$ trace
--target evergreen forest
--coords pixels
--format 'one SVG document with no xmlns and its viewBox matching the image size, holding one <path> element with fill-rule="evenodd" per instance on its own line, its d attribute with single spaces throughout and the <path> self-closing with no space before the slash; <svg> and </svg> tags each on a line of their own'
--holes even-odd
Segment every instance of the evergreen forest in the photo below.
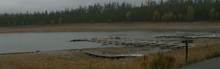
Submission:
<svg viewBox="0 0 220 69">
<path fill-rule="evenodd" d="M 104 23 L 125 22 L 183 22 L 204 21 L 211 21 L 211 22 L 220 20 L 219 19 L 220 5 L 220 0 L 170 0 L 164 1 L 162 0 L 158 2 L 151 0 L 146 0 L 146 2 L 142 2 L 140 6 L 137 6 L 134 4 L 129 3 L 125 2 L 121 3 L 115 2 L 111 2 L 103 4 L 95 3 L 94 5 L 84 6 L 78 6 L 80 7 L 74 9 L 72 8 L 65 8 L 65 10 L 55 11 L 46 11 L 42 12 L 36 11 L 32 13 L 28 12 L 24 13 L 8 13 L 0 14 L 0 25 L 1 27 L 10 26 L 33 25 L 39 25 L 58 24 L 79 23 Z"/>
</svg>

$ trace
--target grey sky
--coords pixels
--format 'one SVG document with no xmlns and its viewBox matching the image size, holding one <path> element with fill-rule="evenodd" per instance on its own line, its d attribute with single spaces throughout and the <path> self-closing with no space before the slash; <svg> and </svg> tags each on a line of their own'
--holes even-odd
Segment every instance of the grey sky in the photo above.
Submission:
<svg viewBox="0 0 220 69">
<path fill-rule="evenodd" d="M 57 10 L 62 10 L 66 8 L 64 7 L 75 8 L 76 8 L 80 6 L 80 5 L 82 6 L 93 5 L 95 3 L 102 3 L 100 4 L 111 2 L 109 1 L 113 2 L 117 2 L 121 3 L 125 1 L 126 2 L 138 5 L 140 5 L 142 1 L 143 2 L 147 1 L 145 0 L 0 0 L 0 13 L 16 13 L 20 12 L 24 13 L 28 11 L 31 12 L 35 11 L 39 11 L 41 12 L 46 10 L 50 11 Z M 160 0 L 156 0 L 154 1 L 158 1 Z"/>
</svg>

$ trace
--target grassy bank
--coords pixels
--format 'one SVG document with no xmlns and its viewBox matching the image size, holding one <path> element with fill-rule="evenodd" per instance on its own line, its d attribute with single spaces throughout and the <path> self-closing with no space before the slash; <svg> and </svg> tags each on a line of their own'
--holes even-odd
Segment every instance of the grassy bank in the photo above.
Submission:
<svg viewBox="0 0 220 69">
<path fill-rule="evenodd" d="M 174 50 L 162 53 L 156 54 L 151 54 L 144 57 L 130 58 L 115 60 L 104 59 L 100 58 L 92 57 L 87 55 L 82 52 L 78 52 L 77 50 L 68 51 L 52 52 L 45 52 L 26 54 L 20 54 L 2 55 L 0 57 L 0 62 L 1 60 L 0 67 L 3 68 L 12 68 L 25 69 L 29 68 L 34 69 L 49 69 L 47 68 L 54 69 L 66 69 L 64 68 L 73 69 L 146 69 L 158 67 L 170 69 L 174 69 L 182 67 L 189 64 L 197 62 L 215 57 L 220 55 L 220 45 L 219 43 L 215 43 L 207 46 L 204 46 L 189 48 L 189 56 L 187 64 L 185 61 L 185 49 L 182 49 Z"/>
</svg>

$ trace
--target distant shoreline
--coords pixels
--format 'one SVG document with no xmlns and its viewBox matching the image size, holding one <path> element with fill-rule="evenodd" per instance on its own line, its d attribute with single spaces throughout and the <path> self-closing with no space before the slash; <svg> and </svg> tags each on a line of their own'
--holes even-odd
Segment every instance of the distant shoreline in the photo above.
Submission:
<svg viewBox="0 0 220 69">
<path fill-rule="evenodd" d="M 152 31 L 219 31 L 220 29 L 220 23 L 216 23 L 198 22 L 189 22 L 191 23 L 183 22 L 180 23 L 176 22 L 164 23 L 158 22 L 160 23 L 140 22 L 134 22 L 132 23 L 83 23 L 71 24 L 53 25 L 36 25 L 24 26 L 20 26 L 2 27 L 0 29 L 0 33 L 15 33 L 32 32 L 85 32 L 102 31 L 143 31 L 147 30 Z"/>
</svg>

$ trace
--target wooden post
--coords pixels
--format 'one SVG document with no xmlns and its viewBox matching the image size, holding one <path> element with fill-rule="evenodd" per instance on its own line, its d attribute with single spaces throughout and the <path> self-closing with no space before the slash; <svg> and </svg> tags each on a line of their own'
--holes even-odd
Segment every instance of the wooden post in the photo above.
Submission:
<svg viewBox="0 0 220 69">
<path fill-rule="evenodd" d="M 145 55 L 143 56 L 144 62 L 148 62 L 148 56 Z"/>
<path fill-rule="evenodd" d="M 188 43 L 193 43 L 193 40 L 183 40 L 182 43 L 186 43 L 186 56 L 185 60 L 186 58 L 186 64 L 188 60 Z"/>
<path fill-rule="evenodd" d="M 188 43 L 186 43 L 186 64 L 188 60 Z"/>
</svg>

